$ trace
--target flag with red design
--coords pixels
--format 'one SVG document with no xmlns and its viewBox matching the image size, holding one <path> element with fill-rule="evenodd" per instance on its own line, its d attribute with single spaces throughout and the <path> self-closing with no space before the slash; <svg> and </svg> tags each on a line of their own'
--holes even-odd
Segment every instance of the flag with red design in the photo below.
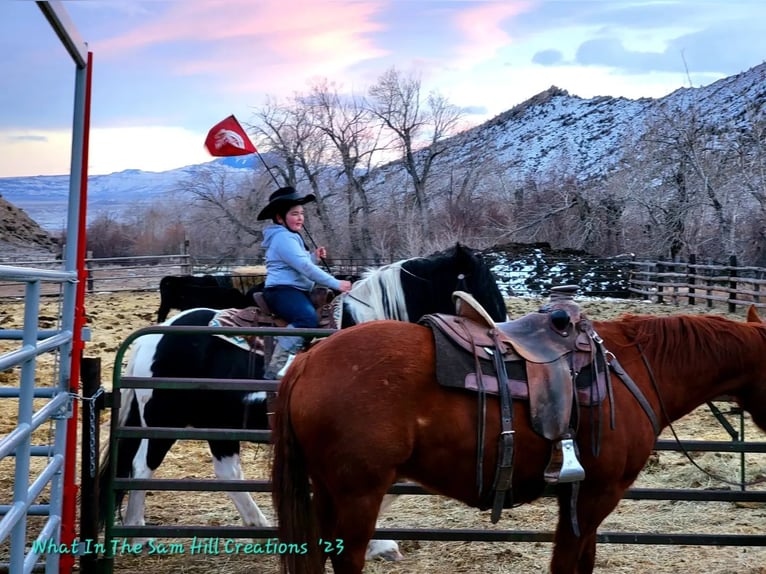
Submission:
<svg viewBox="0 0 766 574">
<path fill-rule="evenodd" d="M 244 155 L 258 152 L 233 114 L 211 128 L 205 141 L 205 146 L 209 153 L 214 156 L 235 156 Z"/>
</svg>

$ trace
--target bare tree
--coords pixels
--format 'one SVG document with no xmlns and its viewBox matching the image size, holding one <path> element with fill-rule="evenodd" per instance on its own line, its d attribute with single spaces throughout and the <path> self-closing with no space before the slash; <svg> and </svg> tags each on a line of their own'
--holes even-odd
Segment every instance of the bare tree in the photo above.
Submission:
<svg viewBox="0 0 766 574">
<path fill-rule="evenodd" d="M 746 219 L 742 224 L 741 239 L 746 243 L 743 249 L 745 257 L 758 265 L 766 264 L 766 111 L 761 105 L 754 105 L 745 113 L 745 122 L 737 136 L 732 143 L 732 149 L 735 160 L 735 174 L 732 179 L 737 183 L 734 183 L 749 195 L 749 203 L 753 207 L 747 211 Z"/>
<path fill-rule="evenodd" d="M 145 206 L 137 206 L 126 218 L 128 224 L 134 232 L 135 239 L 133 250 L 135 255 L 173 254 L 177 254 L 187 235 L 187 227 L 184 217 L 185 211 L 180 203 L 166 198 Z"/>
<path fill-rule="evenodd" d="M 114 214 L 107 212 L 102 212 L 93 219 L 88 226 L 87 235 L 87 247 L 94 257 L 117 257 L 134 255 L 133 248 L 135 241 L 135 230 Z"/>
<path fill-rule="evenodd" d="M 269 194 L 273 189 L 273 182 L 263 174 L 257 175 L 253 173 L 238 177 L 225 169 L 217 167 L 212 167 L 202 170 L 179 184 L 177 193 L 192 197 L 192 208 L 187 216 L 188 226 L 193 232 L 190 237 L 193 243 L 205 243 L 207 250 L 217 251 L 213 254 L 231 256 L 253 250 L 262 238 L 261 225 L 256 219 L 257 213 L 266 204 Z"/>
<path fill-rule="evenodd" d="M 691 252 L 697 252 L 696 246 L 708 244 L 709 248 L 716 248 L 709 254 L 718 258 L 737 252 L 737 233 L 734 224 L 734 215 L 739 209 L 740 193 L 732 193 L 731 178 L 732 156 L 730 152 L 730 133 L 723 132 L 702 118 L 700 113 L 693 107 L 661 108 L 649 126 L 640 151 L 650 168 L 644 172 L 646 182 L 658 182 L 655 206 L 665 217 L 659 222 L 668 240 L 666 255 L 675 258 L 684 248 Z"/>
<path fill-rule="evenodd" d="M 254 113 L 254 119 L 250 126 L 257 142 L 279 160 L 270 168 L 278 171 L 284 181 L 284 185 L 288 185 L 299 188 L 302 182 L 307 182 L 312 192 L 316 197 L 316 207 L 322 228 L 332 243 L 336 243 L 333 221 L 330 215 L 330 207 L 325 200 L 327 196 L 321 179 L 327 170 L 328 158 L 328 142 L 321 130 L 313 123 L 309 107 L 306 106 L 301 97 L 297 95 L 285 104 L 270 101 L 262 108 Z"/>
<path fill-rule="evenodd" d="M 381 153 L 379 132 L 372 123 L 370 114 L 362 99 L 354 95 L 342 95 L 336 85 L 324 80 L 314 84 L 308 96 L 302 100 L 311 115 L 312 125 L 324 134 L 334 149 L 334 159 L 340 170 L 339 176 L 345 189 L 346 209 L 347 216 L 346 229 L 350 237 L 349 250 L 352 257 L 366 257 L 371 256 L 373 243 L 371 238 L 370 219 L 372 204 L 366 189 L 366 180 L 375 157 Z"/>
<path fill-rule="evenodd" d="M 429 231 L 427 184 L 434 160 L 447 149 L 447 137 L 453 133 L 459 124 L 461 117 L 460 110 L 439 93 L 432 92 L 423 100 L 420 80 L 411 76 L 405 76 L 392 67 L 381 76 L 369 91 L 371 112 L 381 121 L 396 143 L 402 165 L 410 177 L 413 187 L 413 204 L 418 213 L 423 232 L 426 237 Z"/>
<path fill-rule="evenodd" d="M 737 171 L 740 176 L 737 180 L 757 203 L 761 212 L 766 215 L 766 110 L 759 106 L 749 109 L 746 115 L 746 122 L 732 144 L 736 157 Z"/>
</svg>

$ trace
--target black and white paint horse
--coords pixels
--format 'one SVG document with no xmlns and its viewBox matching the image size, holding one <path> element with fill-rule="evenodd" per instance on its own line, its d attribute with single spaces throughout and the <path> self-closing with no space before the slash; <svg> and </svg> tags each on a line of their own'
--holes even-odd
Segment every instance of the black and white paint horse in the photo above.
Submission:
<svg viewBox="0 0 766 574">
<path fill-rule="evenodd" d="M 453 313 L 452 293 L 456 290 L 468 291 L 483 305 L 495 321 L 503 321 L 507 319 L 504 299 L 489 268 L 474 250 L 458 244 L 452 248 L 429 256 L 404 260 L 366 272 L 343 299 L 343 327 L 381 318 L 415 322 L 425 313 Z M 128 426 L 268 429 L 265 394 L 218 390 L 123 389 L 118 423 Z M 225 379 L 260 379 L 263 372 L 263 357 L 210 334 L 173 334 L 146 335 L 136 341 L 125 375 L 140 377 L 208 378 Z M 117 477 L 151 478 L 175 441 L 171 439 L 120 439 L 116 472 Z M 210 440 L 215 476 L 220 479 L 243 480 L 239 441 Z M 268 526 L 268 521 L 247 492 L 228 492 L 245 525 Z M 164 324 L 179 326 L 207 326 L 217 310 L 203 308 L 184 311 Z M 144 525 L 145 491 L 130 491 L 123 521 L 125 525 Z M 395 541 L 372 540 L 367 556 L 395 559 L 401 556 Z M 101 472 L 102 511 L 106 506 L 108 450 Z M 392 496 L 383 501 L 382 511 L 394 500 Z M 119 493 L 117 503 L 118 509 L 124 493 Z"/>
</svg>

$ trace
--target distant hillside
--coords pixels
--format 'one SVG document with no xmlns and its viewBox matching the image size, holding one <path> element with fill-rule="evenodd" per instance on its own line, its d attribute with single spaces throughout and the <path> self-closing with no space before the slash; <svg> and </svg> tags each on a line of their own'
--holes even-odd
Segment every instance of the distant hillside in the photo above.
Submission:
<svg viewBox="0 0 766 574">
<path fill-rule="evenodd" d="M 91 175 L 88 179 L 88 197 L 87 216 L 89 221 L 100 214 L 107 213 L 113 216 L 119 216 L 137 208 L 178 194 L 181 181 L 194 180 L 199 172 L 213 166 L 226 171 L 235 179 L 243 179 L 262 169 L 260 163 L 254 166 L 252 156 L 221 158 L 202 164 L 187 166 L 163 172 L 153 172 L 131 169 L 105 175 Z M 69 191 L 69 175 L 55 175 L 51 176 L 31 176 L 0 178 L 0 196 L 24 210 L 44 228 L 57 233 L 66 226 L 67 206 Z M 267 162 L 274 163 L 269 153 L 263 154 Z"/>
<path fill-rule="evenodd" d="M 50 256 L 58 251 L 58 243 L 49 233 L 44 230 L 22 210 L 0 197 L 0 259 L 6 260 L 42 257 Z"/>
</svg>

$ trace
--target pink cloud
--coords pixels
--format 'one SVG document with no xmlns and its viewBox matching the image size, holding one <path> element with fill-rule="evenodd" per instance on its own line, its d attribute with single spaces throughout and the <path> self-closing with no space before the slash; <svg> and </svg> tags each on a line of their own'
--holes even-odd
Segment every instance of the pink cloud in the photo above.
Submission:
<svg viewBox="0 0 766 574">
<path fill-rule="evenodd" d="M 457 13 L 454 22 L 457 29 L 462 33 L 463 41 L 457 47 L 459 66 L 475 64 L 491 58 L 496 55 L 497 51 L 510 44 L 513 39 L 502 28 L 502 23 L 531 9 L 534 4 L 529 0 L 502 0 L 498 2 L 486 2 L 478 3 Z"/>
<path fill-rule="evenodd" d="M 163 50 L 163 59 L 167 58 L 165 49 L 186 45 L 191 47 L 195 56 L 179 57 L 171 66 L 173 73 L 183 75 L 236 73 L 245 76 L 260 75 L 259 65 L 278 65 L 301 76 L 318 69 L 338 70 L 358 62 L 379 57 L 387 53 L 375 45 L 370 36 L 382 28 L 373 18 L 383 8 L 379 2 L 360 2 L 352 0 L 339 0 L 319 3 L 314 0 L 268 1 L 254 3 L 250 0 L 227 0 L 223 2 L 193 0 L 189 1 L 155 4 L 165 10 L 162 14 L 122 35 L 99 43 L 95 48 L 106 57 L 136 56 L 140 53 L 150 56 L 152 49 Z"/>
</svg>

